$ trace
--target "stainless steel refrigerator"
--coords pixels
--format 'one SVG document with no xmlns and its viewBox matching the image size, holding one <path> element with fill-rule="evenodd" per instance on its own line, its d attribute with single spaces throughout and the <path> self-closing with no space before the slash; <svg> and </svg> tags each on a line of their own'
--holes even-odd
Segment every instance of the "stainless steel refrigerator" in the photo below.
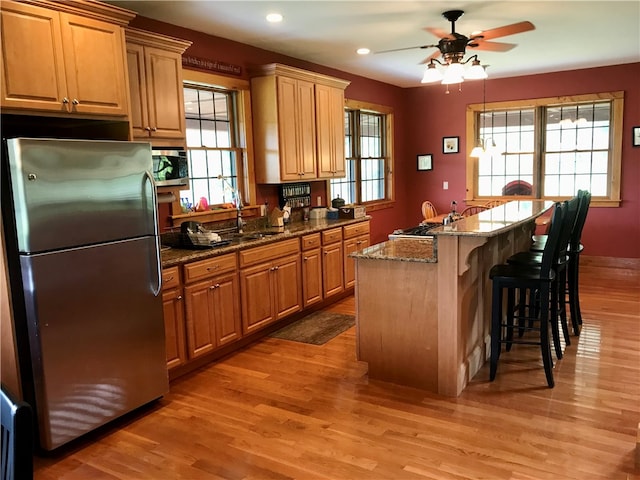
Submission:
<svg viewBox="0 0 640 480">
<path fill-rule="evenodd" d="M 14 258 L 8 261 L 12 290 L 16 336 L 24 332 L 23 344 L 27 346 L 19 356 L 23 388 L 36 413 L 39 443 L 43 450 L 52 450 L 116 418 L 164 395 L 168 390 L 161 294 L 161 271 L 155 189 L 152 174 L 152 158 L 150 144 L 134 142 L 16 138 L 6 140 L 7 182 L 2 184 L 9 189 L 2 195 L 11 205 L 3 210 L 6 243 L 14 245 Z"/>
</svg>

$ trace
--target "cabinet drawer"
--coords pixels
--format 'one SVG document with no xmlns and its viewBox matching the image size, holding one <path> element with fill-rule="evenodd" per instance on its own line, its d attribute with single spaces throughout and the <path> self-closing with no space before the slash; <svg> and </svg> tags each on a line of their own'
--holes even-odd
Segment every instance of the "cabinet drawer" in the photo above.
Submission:
<svg viewBox="0 0 640 480">
<path fill-rule="evenodd" d="M 319 247 L 321 243 L 320 233 L 316 233 L 314 234 L 306 235 L 302 237 L 302 250 L 307 250 Z"/>
<path fill-rule="evenodd" d="M 185 283 L 187 283 L 235 270 L 237 267 L 236 257 L 233 253 L 184 265 L 184 273 Z"/>
<path fill-rule="evenodd" d="M 346 239 L 370 233 L 370 223 L 367 221 L 351 225 L 345 226 L 343 227 L 344 231 L 344 238 Z"/>
<path fill-rule="evenodd" d="M 322 234 L 322 241 L 323 245 L 334 243 L 342 240 L 342 227 L 332 229 L 323 231 Z"/>
<path fill-rule="evenodd" d="M 162 270 L 162 286 L 163 290 L 168 290 L 168 289 L 177 287 L 180 285 L 179 268 L 178 266 L 167 268 Z"/>
<path fill-rule="evenodd" d="M 240 267 L 245 267 L 254 264 L 272 260 L 285 255 L 299 253 L 300 250 L 299 241 L 296 237 L 296 239 L 286 240 L 261 247 L 253 248 L 239 252 Z"/>
</svg>

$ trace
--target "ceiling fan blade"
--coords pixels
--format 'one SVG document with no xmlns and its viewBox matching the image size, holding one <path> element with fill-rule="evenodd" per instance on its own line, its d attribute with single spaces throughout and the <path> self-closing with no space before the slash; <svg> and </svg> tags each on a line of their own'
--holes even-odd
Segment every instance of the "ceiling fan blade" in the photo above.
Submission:
<svg viewBox="0 0 640 480">
<path fill-rule="evenodd" d="M 374 54 L 387 53 L 401 51 L 416 49 L 424 49 L 428 48 L 437 47 L 437 45 L 422 45 L 420 46 L 406 47 L 402 48 L 392 49 L 373 52 Z"/>
<path fill-rule="evenodd" d="M 455 37 L 449 32 L 447 32 L 441 29 L 432 27 L 424 27 L 424 30 L 430 33 L 439 38 L 444 38 L 455 39 Z"/>
<path fill-rule="evenodd" d="M 536 29 L 532 23 L 527 21 L 522 22 L 516 23 L 488 30 L 482 31 L 476 34 L 475 32 L 470 36 L 471 40 L 477 37 L 482 37 L 483 40 L 489 40 L 500 37 L 511 35 L 528 31 Z"/>
<path fill-rule="evenodd" d="M 477 50 L 491 51 L 498 52 L 503 52 L 508 51 L 516 47 L 516 44 L 497 42 L 489 42 L 478 39 L 472 41 L 468 46 Z M 478 46 L 474 46 L 475 43 Z"/>
</svg>

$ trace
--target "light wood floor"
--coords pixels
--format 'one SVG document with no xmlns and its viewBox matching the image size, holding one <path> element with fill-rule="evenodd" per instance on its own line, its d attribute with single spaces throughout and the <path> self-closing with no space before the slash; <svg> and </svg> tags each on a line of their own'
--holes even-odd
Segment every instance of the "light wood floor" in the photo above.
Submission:
<svg viewBox="0 0 640 480">
<path fill-rule="evenodd" d="M 569 479 L 610 480 L 640 478 L 640 470 L 634 470 L 636 437 L 640 413 L 640 278 L 639 271 L 584 267 L 581 276 L 584 329 L 555 367 L 556 388 L 547 388 L 537 347 L 515 346 L 511 352 L 502 354 L 496 381 L 488 383 L 488 367 L 482 369 L 459 398 L 446 398 L 413 389 L 368 380 L 366 365 L 355 361 L 355 327 L 321 347 L 268 338 L 228 358 L 172 383 L 170 394 L 142 414 L 133 415 L 53 458 L 37 458 L 35 479 L 355 479 Z M 331 308 L 341 312 L 354 313 L 352 296 Z"/>
</svg>

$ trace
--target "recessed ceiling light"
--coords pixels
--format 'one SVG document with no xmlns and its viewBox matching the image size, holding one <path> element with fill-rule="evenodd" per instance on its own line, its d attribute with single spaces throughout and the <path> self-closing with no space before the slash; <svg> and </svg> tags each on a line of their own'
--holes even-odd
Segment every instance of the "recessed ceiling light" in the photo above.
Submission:
<svg viewBox="0 0 640 480">
<path fill-rule="evenodd" d="M 271 23 L 277 23 L 282 21 L 283 20 L 283 16 L 281 14 L 277 13 L 271 13 L 266 16 L 266 20 Z"/>
<path fill-rule="evenodd" d="M 370 53 L 370 49 L 366 48 L 360 48 L 355 52 L 360 55 L 366 55 Z"/>
</svg>

